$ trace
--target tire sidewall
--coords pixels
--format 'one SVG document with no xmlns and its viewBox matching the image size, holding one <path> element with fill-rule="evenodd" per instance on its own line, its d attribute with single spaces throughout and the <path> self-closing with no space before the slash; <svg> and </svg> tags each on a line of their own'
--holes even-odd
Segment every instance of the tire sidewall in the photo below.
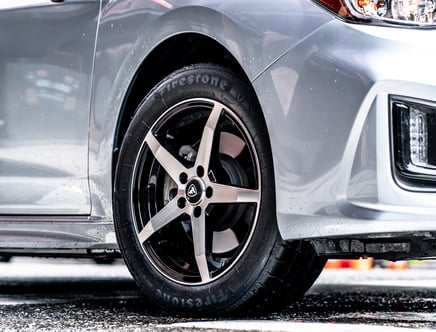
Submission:
<svg viewBox="0 0 436 332">
<path fill-rule="evenodd" d="M 126 134 L 121 149 L 115 177 L 114 206 L 115 227 L 120 248 L 128 268 L 148 299 L 165 309 L 175 312 L 200 313 L 210 313 L 220 311 L 228 311 L 241 305 L 250 295 L 250 290 L 264 271 L 278 236 L 275 214 L 274 185 L 270 147 L 266 129 L 257 103 L 252 92 L 243 81 L 227 70 L 213 65 L 198 65 L 183 68 L 165 79 L 149 93 L 138 108 Z M 164 112 L 177 103 L 192 98 L 209 98 L 222 103 L 232 110 L 244 123 L 255 145 L 261 170 L 261 201 L 257 224 L 251 240 L 242 256 L 226 274 L 208 284 L 191 286 L 177 283 L 163 276 L 149 260 L 137 237 L 130 196 L 135 161 L 148 131 Z"/>
</svg>

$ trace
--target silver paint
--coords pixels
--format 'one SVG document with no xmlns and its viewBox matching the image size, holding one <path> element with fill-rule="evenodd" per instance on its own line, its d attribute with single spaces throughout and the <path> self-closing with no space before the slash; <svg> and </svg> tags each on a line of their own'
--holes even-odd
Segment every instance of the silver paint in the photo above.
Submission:
<svg viewBox="0 0 436 332">
<path fill-rule="evenodd" d="M 263 110 L 272 147 L 276 188 L 278 225 L 284 238 L 291 239 L 414 231 L 436 231 L 435 191 L 424 193 L 399 186 L 392 177 L 389 136 L 388 95 L 392 94 L 435 101 L 436 67 L 430 64 L 436 53 L 436 30 L 390 28 L 344 23 L 308 0 L 278 1 L 210 1 L 182 0 L 178 1 L 106 0 L 98 1 L 67 1 L 57 4 L 41 1 L 39 6 L 29 0 L 15 7 L 0 1 L 0 106 L 0 215 L 53 215 L 53 223 L 30 221 L 42 232 L 32 235 L 37 240 L 44 231 L 52 237 L 60 231 L 86 238 L 89 231 L 98 227 L 97 219 L 111 226 L 113 218 L 112 203 L 112 186 L 114 146 L 120 117 L 132 81 L 151 52 L 167 39 L 188 33 L 206 36 L 228 50 L 251 82 Z M 56 215 L 85 216 L 87 226 L 79 227 L 73 222 L 64 224 Z M 19 241 L 21 247 L 45 247 L 41 241 Z M 104 234 L 95 240 L 108 248 L 114 247 Z M 0 227 L 21 234 L 25 228 L 11 228 L 5 221 Z M 70 241 L 66 247 L 79 247 L 81 241 Z M 4 246 L 11 246 L 2 232 L 0 239 Z M 114 232 L 107 226 L 106 233 Z"/>
<path fill-rule="evenodd" d="M 88 182 L 88 136 L 93 54 L 99 9 L 99 0 L 66 2 L 58 6 L 49 1 L 27 1 L 20 2 L 19 8 L 11 9 L 10 1 L 0 2 L 0 38 L 2 47 L 0 53 L 0 96 L 0 214 L 49 215 L 47 214 L 90 214 L 90 198 Z"/>
</svg>

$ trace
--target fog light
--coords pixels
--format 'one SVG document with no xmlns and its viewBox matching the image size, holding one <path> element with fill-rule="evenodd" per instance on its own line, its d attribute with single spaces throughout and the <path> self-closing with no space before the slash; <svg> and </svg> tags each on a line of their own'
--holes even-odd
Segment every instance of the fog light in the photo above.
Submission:
<svg viewBox="0 0 436 332">
<path fill-rule="evenodd" d="M 428 141 L 427 118 L 426 113 L 416 109 L 410 107 L 409 112 L 409 122 L 405 124 L 409 126 L 410 152 L 410 159 L 412 164 L 418 166 L 426 167 L 428 164 Z"/>
<path fill-rule="evenodd" d="M 403 180 L 412 181 L 416 181 L 421 184 L 424 182 L 436 182 L 436 104 L 412 100 L 404 99 L 391 98 L 391 105 L 393 122 L 393 148 L 396 170 L 398 174 Z"/>
</svg>

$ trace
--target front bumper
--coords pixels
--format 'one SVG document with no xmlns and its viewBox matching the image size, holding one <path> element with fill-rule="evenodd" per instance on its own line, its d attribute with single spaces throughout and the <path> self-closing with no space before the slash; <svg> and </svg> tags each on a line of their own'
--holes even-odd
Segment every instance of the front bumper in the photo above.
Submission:
<svg viewBox="0 0 436 332">
<path fill-rule="evenodd" d="M 436 30 L 405 29 L 352 25 L 334 19 L 292 49 L 259 78 L 254 83 L 264 110 L 272 144 L 277 198 L 277 217 L 280 231 L 284 239 L 347 239 L 407 237 L 431 239 L 436 238 L 436 190 L 430 186 L 424 190 L 402 183 L 394 176 L 390 108 L 390 96 L 402 96 L 416 100 L 436 101 L 436 68 L 431 61 L 436 55 L 436 46 L 431 41 L 436 39 Z"/>
</svg>

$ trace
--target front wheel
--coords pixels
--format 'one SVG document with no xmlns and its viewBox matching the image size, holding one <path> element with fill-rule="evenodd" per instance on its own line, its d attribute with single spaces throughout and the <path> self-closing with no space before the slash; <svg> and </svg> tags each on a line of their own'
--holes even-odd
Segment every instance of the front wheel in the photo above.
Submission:
<svg viewBox="0 0 436 332">
<path fill-rule="evenodd" d="M 121 251 L 129 269 L 148 299 L 163 309 L 179 313 L 200 313 L 205 314 L 222 313 L 243 309 L 264 308 L 269 310 L 281 307 L 305 292 L 321 271 L 324 261 L 316 257 L 310 245 L 303 242 L 287 243 L 282 241 L 278 233 L 275 216 L 274 181 L 271 153 L 268 136 L 258 104 L 250 88 L 231 71 L 214 65 L 197 65 L 184 68 L 172 74 L 156 86 L 140 105 L 129 127 L 122 145 L 116 172 L 114 200 L 116 230 Z"/>
</svg>

